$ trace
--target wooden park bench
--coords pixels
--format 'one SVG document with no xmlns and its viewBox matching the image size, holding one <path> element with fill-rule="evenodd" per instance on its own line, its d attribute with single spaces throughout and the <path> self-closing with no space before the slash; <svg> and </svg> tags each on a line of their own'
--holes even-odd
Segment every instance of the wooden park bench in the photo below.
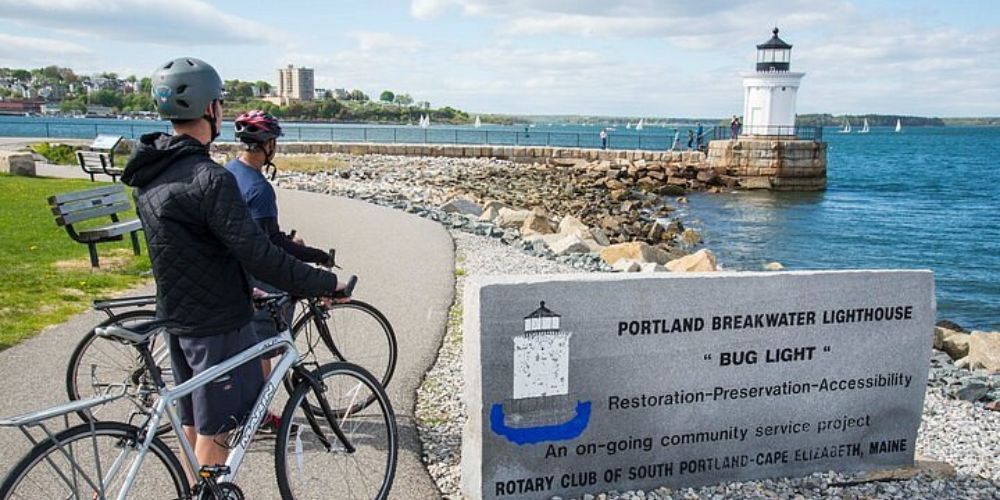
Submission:
<svg viewBox="0 0 1000 500">
<path fill-rule="evenodd" d="M 131 203 L 123 185 L 116 184 L 89 190 L 66 193 L 49 197 L 48 201 L 58 226 L 64 227 L 71 238 L 76 241 L 88 245 L 92 268 L 99 268 L 99 264 L 96 243 L 122 241 L 124 234 L 129 234 L 135 255 L 141 254 L 137 234 L 142 228 L 141 222 L 135 218 L 120 220 L 117 215 L 131 210 Z M 82 229 L 74 228 L 75 224 L 108 216 L 112 222 L 107 225 Z"/>
<path fill-rule="evenodd" d="M 79 150 L 76 154 L 79 164 L 83 171 L 89 175 L 91 180 L 95 181 L 94 174 L 105 174 L 111 177 L 113 183 L 117 177 L 121 176 L 123 170 L 115 166 L 114 159 L 114 151 L 123 139 L 123 136 L 118 136 L 101 134 L 97 136 L 90 146 L 88 150 Z"/>
</svg>

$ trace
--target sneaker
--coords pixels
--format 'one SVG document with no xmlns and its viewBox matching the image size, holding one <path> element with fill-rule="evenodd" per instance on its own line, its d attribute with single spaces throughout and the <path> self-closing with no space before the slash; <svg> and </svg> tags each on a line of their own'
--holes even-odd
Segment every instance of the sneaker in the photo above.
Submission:
<svg viewBox="0 0 1000 500">
<path fill-rule="evenodd" d="M 267 434 L 276 434 L 281 426 L 281 419 L 273 413 L 269 412 L 265 417 L 258 428 L 258 433 Z"/>
</svg>

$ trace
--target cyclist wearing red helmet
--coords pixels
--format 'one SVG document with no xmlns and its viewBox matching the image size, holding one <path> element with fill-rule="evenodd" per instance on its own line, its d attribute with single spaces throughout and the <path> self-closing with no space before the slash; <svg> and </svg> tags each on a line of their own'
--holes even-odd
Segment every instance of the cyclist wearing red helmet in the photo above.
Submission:
<svg viewBox="0 0 1000 500">
<path fill-rule="evenodd" d="M 272 162 L 277 150 L 277 138 L 283 134 L 278 120 L 271 115 L 254 109 L 240 115 L 234 122 L 236 139 L 244 146 L 244 151 L 236 158 L 227 163 L 225 167 L 235 178 L 252 217 L 273 243 L 301 261 L 325 265 L 332 265 L 330 254 L 322 250 L 305 246 L 304 241 L 281 231 L 278 222 L 278 211 L 275 190 L 262 173 L 263 169 L 269 166 L 274 167 Z M 254 317 L 254 328 L 261 339 L 272 337 L 278 334 L 273 321 L 267 311 L 258 311 Z M 265 430 L 276 429 L 281 421 L 273 414 L 267 417 L 261 428 Z M 278 292 L 279 288 L 257 280 L 253 286 L 267 292 Z M 262 368 L 264 379 L 270 374 L 271 364 L 269 359 L 262 359 Z M 292 306 L 285 312 L 286 320 L 290 325 L 294 311 Z"/>
</svg>

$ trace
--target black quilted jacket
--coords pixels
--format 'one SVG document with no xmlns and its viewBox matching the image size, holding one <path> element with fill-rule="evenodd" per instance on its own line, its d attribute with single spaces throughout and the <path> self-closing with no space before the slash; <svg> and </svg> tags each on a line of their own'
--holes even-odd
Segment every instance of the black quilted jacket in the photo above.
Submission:
<svg viewBox="0 0 1000 500">
<path fill-rule="evenodd" d="M 142 136 L 124 171 L 122 182 L 134 187 L 138 218 L 142 221 L 157 286 L 157 316 L 181 325 L 171 333 L 183 336 L 208 336 L 227 332 L 250 322 L 253 311 L 248 274 L 297 295 L 314 296 L 330 294 L 336 287 L 336 276 L 300 262 L 272 243 L 251 217 L 235 180 L 229 172 L 211 160 L 206 146 L 188 136 L 153 133 Z"/>
</svg>

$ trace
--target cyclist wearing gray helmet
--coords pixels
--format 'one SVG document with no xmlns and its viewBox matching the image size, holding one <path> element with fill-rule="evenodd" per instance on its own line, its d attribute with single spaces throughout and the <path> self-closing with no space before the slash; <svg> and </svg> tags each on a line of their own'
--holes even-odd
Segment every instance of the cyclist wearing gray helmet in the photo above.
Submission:
<svg viewBox="0 0 1000 500">
<path fill-rule="evenodd" d="M 171 322 L 169 340 L 174 380 L 179 384 L 257 342 L 252 323 L 253 309 L 250 274 L 303 297 L 332 296 L 344 288 L 333 274 L 301 262 L 271 242 L 252 219 L 233 176 L 210 158 L 208 146 L 218 135 L 222 124 L 223 82 L 214 68 L 197 58 L 176 58 L 158 67 L 152 76 L 152 94 L 161 117 L 171 120 L 174 134 L 152 133 L 140 137 L 122 175 L 123 182 L 134 187 L 137 213 L 142 222 L 157 286 L 157 317 Z M 258 364 L 245 364 L 181 401 L 180 412 L 187 439 L 194 445 L 195 453 L 202 467 L 223 464 L 226 459 L 225 436 L 244 420 L 263 382 Z"/>
</svg>

